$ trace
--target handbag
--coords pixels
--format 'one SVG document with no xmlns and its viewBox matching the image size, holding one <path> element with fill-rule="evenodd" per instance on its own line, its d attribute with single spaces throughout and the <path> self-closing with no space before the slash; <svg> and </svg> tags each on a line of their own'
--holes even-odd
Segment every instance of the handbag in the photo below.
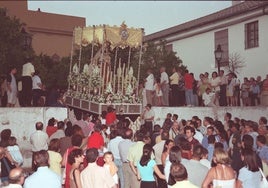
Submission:
<svg viewBox="0 0 268 188">
<path fill-rule="evenodd" d="M 262 176 L 262 180 L 260 184 L 260 188 L 268 188 L 268 182 L 262 170 L 259 168 L 259 170 Z"/>
</svg>

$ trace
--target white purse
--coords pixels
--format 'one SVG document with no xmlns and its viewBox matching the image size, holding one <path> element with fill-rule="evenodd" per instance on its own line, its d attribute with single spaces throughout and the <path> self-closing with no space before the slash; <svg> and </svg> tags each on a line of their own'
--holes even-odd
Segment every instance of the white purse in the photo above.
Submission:
<svg viewBox="0 0 268 188">
<path fill-rule="evenodd" d="M 262 176 L 262 180 L 260 184 L 260 188 L 268 188 L 268 182 L 262 170 L 259 168 L 259 172 L 260 171 Z"/>
</svg>

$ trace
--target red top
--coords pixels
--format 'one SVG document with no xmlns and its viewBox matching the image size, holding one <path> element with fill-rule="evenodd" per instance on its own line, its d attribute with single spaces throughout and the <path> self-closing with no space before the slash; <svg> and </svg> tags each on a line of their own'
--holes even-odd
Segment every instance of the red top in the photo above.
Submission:
<svg viewBox="0 0 268 188">
<path fill-rule="evenodd" d="M 100 149 L 103 145 L 104 147 L 104 140 L 102 136 L 99 132 L 95 132 L 91 134 L 88 138 L 87 148 L 90 149 L 88 148 L 93 148 Z"/>
<path fill-rule="evenodd" d="M 190 160 L 192 158 L 192 154 L 191 151 L 183 150 L 181 152 L 181 156 L 182 158 Z"/>
<path fill-rule="evenodd" d="M 185 84 L 185 88 L 188 89 L 193 89 L 193 84 L 194 80 L 192 75 L 188 73 L 187 72 L 184 76 Z"/>
<path fill-rule="evenodd" d="M 49 137 L 54 133 L 57 131 L 57 127 L 51 126 L 47 126 L 46 129 L 46 133 L 47 133 Z"/>
<path fill-rule="evenodd" d="M 77 149 L 77 147 L 72 146 L 66 150 L 66 156 L 63 157 L 66 157 L 65 172 L 65 177 L 64 188 L 70 188 L 70 172 L 72 167 L 71 164 L 68 163 L 68 157 L 72 150 Z"/>
<path fill-rule="evenodd" d="M 111 112 L 107 113 L 105 120 L 106 118 L 106 125 L 110 125 L 114 123 L 116 119 L 116 115 L 115 112 Z"/>
<path fill-rule="evenodd" d="M 188 142 L 191 144 L 192 152 L 194 147 L 195 146 L 200 144 L 198 140 L 194 138 L 190 141 Z"/>
</svg>

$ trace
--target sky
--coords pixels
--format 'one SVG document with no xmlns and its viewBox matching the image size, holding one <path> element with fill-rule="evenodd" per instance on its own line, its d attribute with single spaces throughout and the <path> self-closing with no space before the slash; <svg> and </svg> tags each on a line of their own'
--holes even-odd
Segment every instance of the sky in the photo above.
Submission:
<svg viewBox="0 0 268 188">
<path fill-rule="evenodd" d="M 104 24 L 113 26 L 114 25 L 120 26 L 124 20 L 128 27 L 141 28 L 143 27 L 146 35 L 160 31 L 192 20 L 218 11 L 231 6 L 231 1 L 219 1 L 221 0 L 213 1 L 46 1 L 42 1 L 28 1 L 28 10 L 37 10 L 39 7 L 43 13 L 44 12 L 60 14 L 84 17 L 86 18 L 86 25 L 88 26 Z"/>
</svg>

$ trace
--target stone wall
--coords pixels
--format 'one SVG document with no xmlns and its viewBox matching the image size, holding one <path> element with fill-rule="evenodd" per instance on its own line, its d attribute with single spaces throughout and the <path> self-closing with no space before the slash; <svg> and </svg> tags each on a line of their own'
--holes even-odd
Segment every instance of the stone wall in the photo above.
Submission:
<svg viewBox="0 0 268 188">
<path fill-rule="evenodd" d="M 45 130 L 48 120 L 53 117 L 60 121 L 62 121 L 67 118 L 67 108 L 57 108 L 46 107 L 42 108 L 0 108 L 0 133 L 4 129 L 11 129 L 12 135 L 17 138 L 17 142 L 22 152 L 24 158 L 24 162 L 23 167 L 31 167 L 31 146 L 29 140 L 31 135 L 35 130 L 35 123 L 39 121 L 44 122 L 44 130 Z"/>
</svg>

